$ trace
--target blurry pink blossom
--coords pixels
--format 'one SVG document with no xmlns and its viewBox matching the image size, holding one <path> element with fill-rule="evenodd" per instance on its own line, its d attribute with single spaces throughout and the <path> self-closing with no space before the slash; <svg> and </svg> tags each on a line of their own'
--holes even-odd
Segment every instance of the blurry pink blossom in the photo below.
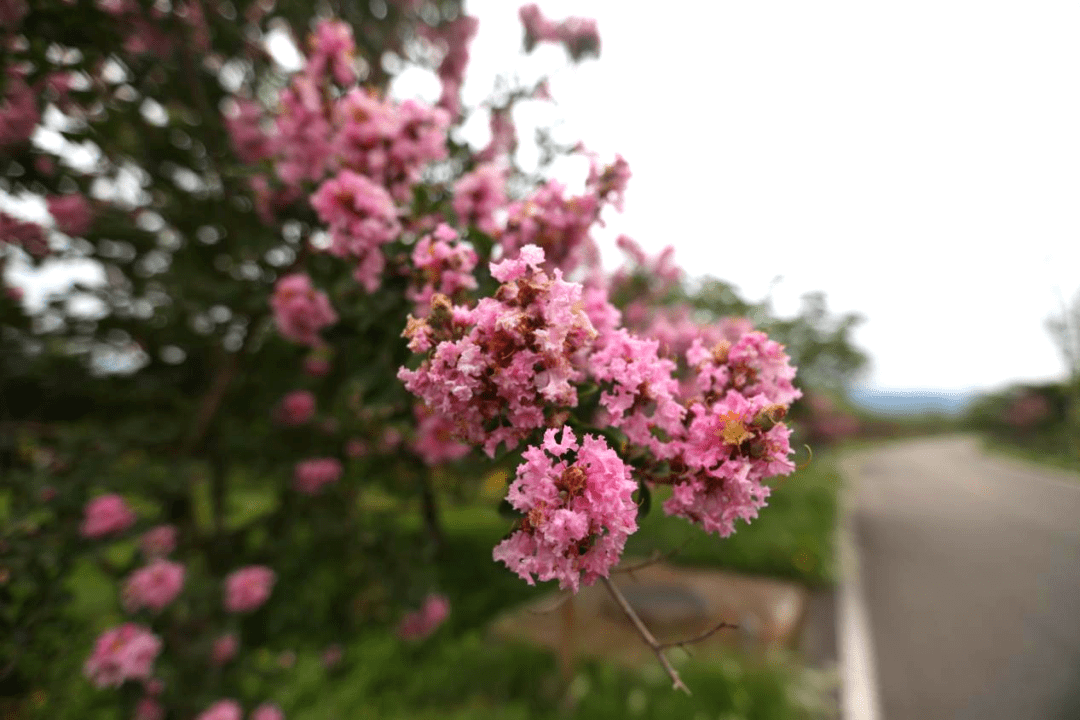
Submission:
<svg viewBox="0 0 1080 720">
<path fill-rule="evenodd" d="M 269 597 L 276 578 L 275 573 L 270 568 L 263 566 L 249 566 L 236 570 L 225 578 L 225 608 L 230 612 L 238 613 L 251 611 L 263 605 Z"/>
<path fill-rule="evenodd" d="M 97 538 L 122 532 L 131 526 L 136 520 L 135 516 L 121 496 L 116 494 L 107 494 L 91 500 L 84 509 L 84 519 L 79 530 L 83 536 L 89 538 Z"/>
</svg>

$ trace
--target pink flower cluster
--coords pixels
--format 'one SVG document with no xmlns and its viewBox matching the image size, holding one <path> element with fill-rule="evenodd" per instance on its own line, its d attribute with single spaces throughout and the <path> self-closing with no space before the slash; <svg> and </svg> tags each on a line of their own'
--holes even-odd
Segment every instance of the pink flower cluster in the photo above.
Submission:
<svg viewBox="0 0 1080 720">
<path fill-rule="evenodd" d="M 351 86 L 357 79 L 354 64 L 356 49 L 351 26 L 341 20 L 320 20 L 317 24 L 314 32 L 309 38 L 309 53 L 304 72 L 317 81 L 331 77 L 339 86 Z"/>
<path fill-rule="evenodd" d="M 509 163 L 518 144 L 516 130 L 512 116 L 512 106 L 491 109 L 489 121 L 491 139 L 488 145 L 475 156 L 480 163 L 487 163 L 497 160 L 505 164 Z"/>
<path fill-rule="evenodd" d="M 225 578 L 225 597 L 224 602 L 226 610 L 234 613 L 247 612 L 258 608 L 268 599 L 276 578 L 275 573 L 270 568 L 263 566 L 249 566 L 236 570 Z"/>
<path fill-rule="evenodd" d="M 48 210 L 56 222 L 56 227 L 62 232 L 70 236 L 81 236 L 87 234 L 93 223 L 93 209 L 87 199 L 78 193 L 56 196 L 51 196 L 46 200 Z"/>
<path fill-rule="evenodd" d="M 136 517 L 122 497 L 116 494 L 107 494 L 89 501 L 84 509 L 84 519 L 80 527 L 80 531 L 83 536 L 89 538 L 98 538 L 108 535 L 121 533 L 135 523 Z"/>
<path fill-rule="evenodd" d="M 226 116 L 224 121 L 235 153 L 238 159 L 246 163 L 255 163 L 269 157 L 273 150 L 269 136 L 262 126 L 265 115 L 263 107 L 256 101 L 244 98 L 235 98 L 231 113 Z"/>
<path fill-rule="evenodd" d="M 155 612 L 159 612 L 172 602 L 182 589 L 185 576 L 185 569 L 183 565 L 158 558 L 147 566 L 133 572 L 125 584 L 123 592 L 123 605 L 128 612 L 135 612 L 145 607 Z"/>
<path fill-rule="evenodd" d="M 428 466 L 435 466 L 461 459 L 471 451 L 471 447 L 456 440 L 454 436 L 455 427 L 452 420 L 440 414 L 434 413 L 418 404 L 415 408 L 415 414 L 417 418 L 416 437 L 412 445 L 413 450 Z"/>
<path fill-rule="evenodd" d="M 411 317 L 405 332 L 411 351 L 428 354 L 418 369 L 401 368 L 398 375 L 407 388 L 435 412 L 454 420 L 459 438 L 480 445 L 493 458 L 496 447 L 504 441 L 510 450 L 529 432 L 546 424 L 546 406 L 577 406 L 576 383 L 584 380 L 584 358 L 596 333 L 583 309 L 580 284 L 566 282 L 558 269 L 551 278 L 541 269 L 545 253 L 533 244 L 523 248 L 518 258 L 490 264 L 493 277 L 502 283 L 494 297 L 482 298 L 475 308 L 452 306 L 444 296 L 435 296 L 430 317 L 421 320 Z"/>
<path fill-rule="evenodd" d="M 280 110 L 275 120 L 275 131 L 271 138 L 271 146 L 274 152 L 276 170 L 279 178 L 288 185 L 296 186 L 306 181 L 319 181 L 324 177 L 333 158 L 332 143 L 333 128 L 328 117 L 328 110 L 320 88 L 310 76 L 300 73 L 293 80 L 290 86 L 282 90 L 280 97 Z"/>
<path fill-rule="evenodd" d="M 214 641 L 211 652 L 211 662 L 218 666 L 226 664 L 235 657 L 239 646 L 239 641 L 235 634 L 230 633 L 219 637 Z"/>
<path fill-rule="evenodd" d="M 5 79 L 4 94 L 0 99 L 0 148 L 10 147 L 24 142 L 29 139 L 40 120 L 40 114 L 35 93 L 25 81 L 22 73 L 9 67 Z"/>
<path fill-rule="evenodd" d="M 153 559 L 169 555 L 175 550 L 177 542 L 177 529 L 174 525 L 158 525 L 142 534 L 140 541 L 140 545 L 144 556 L 148 559 Z"/>
<path fill-rule="evenodd" d="M 451 298 L 463 291 L 476 289 L 477 283 L 473 271 L 477 263 L 477 254 L 471 247 L 458 241 L 457 233 L 446 224 L 440 224 L 432 234 L 424 236 L 416 245 L 412 254 L 412 263 L 419 280 L 406 290 L 407 297 L 417 305 L 417 314 L 425 315 L 433 296 L 438 293 Z"/>
<path fill-rule="evenodd" d="M 788 406 L 803 394 L 792 385 L 796 370 L 791 365 L 782 345 L 769 339 L 765 333 L 754 331 L 743 335 L 733 344 L 723 339 L 711 349 L 707 349 L 700 340 L 694 342 L 686 354 L 689 365 L 697 369 L 695 390 L 707 398 L 719 397 L 731 388 L 746 396 L 763 395 L 769 403 Z"/>
<path fill-rule="evenodd" d="M 338 481 L 342 475 L 343 469 L 340 461 L 335 458 L 314 458 L 296 463 L 294 471 L 294 487 L 300 492 L 311 495 L 317 494 L 324 485 Z"/>
<path fill-rule="evenodd" d="M 562 43 L 575 61 L 587 54 L 598 56 L 600 51 L 600 38 L 595 20 L 581 17 L 571 17 L 557 23 L 543 16 L 536 3 L 530 3 L 519 8 L 519 16 L 525 30 L 525 51 L 531 51 L 538 42 L 544 41 Z"/>
<path fill-rule="evenodd" d="M 195 720 L 242 720 L 243 714 L 242 706 L 237 701 L 230 699 L 224 699 L 216 702 L 197 716 Z M 249 720 L 284 720 L 284 714 L 276 705 L 269 703 L 264 703 L 253 710 L 249 716 Z"/>
<path fill-rule="evenodd" d="M 398 636 L 404 640 L 417 640 L 425 638 L 432 634 L 445 620 L 449 613 L 449 601 L 445 596 L 436 594 L 429 594 L 420 610 L 406 615 L 401 621 L 398 628 Z"/>
<path fill-rule="evenodd" d="M 602 409 L 597 425 L 616 427 L 625 433 L 630 442 L 650 449 L 655 457 L 666 460 L 672 451 L 672 447 L 654 434 L 657 429 L 668 439 L 677 437 L 681 433 L 685 410 L 679 401 L 679 385 L 672 375 L 676 368 L 675 362 L 658 356 L 658 341 L 636 337 L 622 328 L 607 335 L 602 335 L 597 343 L 602 346 L 589 359 L 589 375 L 601 385 L 600 404 Z"/>
<path fill-rule="evenodd" d="M 159 638 L 151 633 L 146 627 L 132 623 L 126 623 L 106 631 L 96 640 L 93 651 L 84 665 L 84 675 L 98 687 L 119 687 L 125 680 L 148 680 L 151 675 L 154 662 L 160 652 L 162 644 Z"/>
<path fill-rule="evenodd" d="M 366 177 L 350 170 L 345 170 L 323 184 L 311 197 L 311 204 L 322 222 L 329 226 L 332 242 L 329 252 L 338 257 L 355 259 L 358 263 L 354 276 L 370 293 L 378 289 L 385 263 L 380 247 L 396 239 L 401 232 L 393 200 L 386 190 Z"/>
<path fill-rule="evenodd" d="M 611 203 L 619 212 L 623 212 L 625 191 L 631 177 L 631 173 L 628 162 L 620 155 L 616 155 L 615 161 L 611 165 L 601 166 L 594 157 L 590 159 L 590 169 L 586 184 L 586 189 L 602 201 Z"/>
<path fill-rule="evenodd" d="M 480 22 L 474 17 L 463 15 L 454 20 L 432 27 L 424 23 L 418 24 L 419 33 L 429 41 L 443 46 L 444 53 L 436 72 L 443 86 L 438 106 L 446 110 L 452 118 L 457 118 L 461 113 L 460 90 L 464 80 L 465 70 L 469 60 L 469 45 L 475 36 Z"/>
<path fill-rule="evenodd" d="M 631 478 L 630 469 L 602 438 L 586 435 L 579 444 L 572 430 L 563 426 L 560 442 L 556 440 L 556 429 L 547 429 L 541 447 L 531 446 L 523 454 L 524 462 L 519 468 L 506 498 L 514 508 L 524 514 L 515 532 L 494 549 L 493 556 L 531 585 L 538 579 L 542 581 L 558 579 L 561 589 L 578 590 L 580 584 L 591 585 L 598 577 L 606 577 L 621 556 L 627 537 L 637 530 L 637 507 L 631 496 L 638 484 Z"/>
<path fill-rule="evenodd" d="M 0 211 L 0 245 L 7 244 L 18 247 L 35 259 L 41 259 L 49 255 L 50 249 L 43 228 L 36 223 L 19 220 Z"/>
<path fill-rule="evenodd" d="M 337 132 L 333 139 L 334 152 L 340 167 L 352 170 L 367 177 L 381 187 L 386 188 L 397 201 L 404 202 L 410 198 L 411 188 L 419 179 L 421 170 L 429 163 L 447 157 L 446 136 L 450 121 L 449 113 L 441 108 L 433 108 L 412 100 L 396 104 L 378 99 L 363 89 L 355 88 L 334 104 L 333 113 Z"/>
<path fill-rule="evenodd" d="M 296 343 L 314 346 L 322 344 L 318 334 L 321 329 L 337 322 L 338 318 L 332 307 L 326 294 L 313 288 L 309 275 L 297 273 L 285 276 L 278 280 L 271 303 L 277 328 L 282 336 Z"/>
<path fill-rule="evenodd" d="M 526 245 L 536 245 L 544 250 L 548 267 L 571 271 L 597 252 L 588 231 L 598 217 L 599 201 L 593 194 L 566 198 L 564 185 L 552 179 L 525 200 L 512 203 L 508 206 L 508 222 L 499 240 L 506 257 L 513 256 Z"/>
<path fill-rule="evenodd" d="M 453 208 L 461 225 L 473 226 L 492 237 L 500 229 L 495 216 L 497 210 L 505 206 L 507 200 L 505 189 L 504 171 L 491 164 L 485 164 L 462 176 L 454 186 Z"/>
<path fill-rule="evenodd" d="M 289 393 L 280 401 L 273 414 L 276 422 L 288 426 L 298 426 L 309 422 L 315 414 L 316 400 L 314 394 L 308 391 L 298 390 Z"/>
</svg>

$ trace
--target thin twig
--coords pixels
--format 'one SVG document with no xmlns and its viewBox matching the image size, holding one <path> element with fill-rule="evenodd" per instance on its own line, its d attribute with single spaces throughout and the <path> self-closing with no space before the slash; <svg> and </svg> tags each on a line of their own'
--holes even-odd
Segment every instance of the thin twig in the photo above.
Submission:
<svg viewBox="0 0 1080 720">
<path fill-rule="evenodd" d="M 726 622 L 721 622 L 704 633 L 692 638 L 664 643 L 660 645 L 661 650 L 676 647 L 680 647 L 685 651 L 689 652 L 687 645 L 694 644 L 703 641 L 720 630 L 723 629 L 737 629 L 738 625 Z"/>
<path fill-rule="evenodd" d="M 609 592 L 635 627 L 642 638 L 652 650 L 667 673 L 673 684 L 673 689 L 680 689 L 690 695 L 691 693 L 688 687 L 684 684 L 679 675 L 664 653 L 663 647 L 651 633 L 626 599 L 614 584 L 606 577 L 600 578 Z"/>
<path fill-rule="evenodd" d="M 660 551 L 655 549 L 649 559 L 640 562 L 632 565 L 612 569 L 612 573 L 625 573 L 631 575 L 636 571 L 671 558 L 686 547 L 692 538 L 687 537 L 679 546 L 665 553 L 660 553 Z"/>
</svg>

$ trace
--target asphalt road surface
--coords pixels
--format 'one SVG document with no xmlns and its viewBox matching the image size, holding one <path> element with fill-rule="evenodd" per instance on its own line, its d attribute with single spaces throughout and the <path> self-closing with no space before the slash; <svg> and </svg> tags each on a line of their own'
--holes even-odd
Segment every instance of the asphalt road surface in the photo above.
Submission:
<svg viewBox="0 0 1080 720">
<path fill-rule="evenodd" d="M 1080 479 L 985 455 L 974 438 L 957 436 L 914 440 L 887 446 L 850 458 L 848 478 L 853 510 L 852 525 L 860 556 L 862 589 L 869 620 L 883 720 L 1080 720 Z"/>
</svg>

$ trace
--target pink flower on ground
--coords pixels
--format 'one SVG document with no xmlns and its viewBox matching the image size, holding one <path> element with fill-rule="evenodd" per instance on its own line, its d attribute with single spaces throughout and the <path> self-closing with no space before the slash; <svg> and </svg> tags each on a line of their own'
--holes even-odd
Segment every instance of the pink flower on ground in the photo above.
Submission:
<svg viewBox="0 0 1080 720">
<path fill-rule="evenodd" d="M 267 601 L 276 580 L 276 574 L 270 568 L 263 566 L 248 566 L 232 572 L 225 580 L 225 608 L 230 612 L 238 613 L 251 611 L 259 607 Z"/>
<path fill-rule="evenodd" d="M 316 403 L 315 395 L 308 391 L 293 391 L 285 396 L 275 410 L 274 418 L 278 423 L 288 426 L 297 426 L 308 422 L 314 416 Z"/>
<path fill-rule="evenodd" d="M 269 703 L 264 703 L 256 708 L 249 717 L 249 720 L 284 720 L 284 713 L 276 705 Z"/>
<path fill-rule="evenodd" d="M 176 598 L 184 585 L 185 569 L 183 565 L 162 559 L 157 559 L 145 567 L 133 572 L 123 590 L 123 603 L 128 612 L 134 612 L 145 607 L 155 612 L 159 612 Z"/>
<path fill-rule="evenodd" d="M 338 318 L 332 307 L 326 294 L 313 288 L 309 277 L 304 274 L 290 274 L 278 280 L 271 303 L 277 327 L 281 335 L 287 339 L 300 344 L 315 346 L 322 344 L 318 334 L 321 329 L 337 322 Z"/>
<path fill-rule="evenodd" d="M 206 710 L 197 716 L 196 720 L 242 720 L 242 709 L 240 705 L 237 701 L 229 699 L 217 701 Z"/>
<path fill-rule="evenodd" d="M 140 539 L 140 545 L 145 558 L 151 559 L 168 555 L 175 549 L 177 542 L 177 527 L 166 524 L 157 526 L 145 532 Z"/>
<path fill-rule="evenodd" d="M 239 646 L 239 642 L 235 634 L 230 633 L 222 636 L 215 640 L 211 653 L 211 661 L 216 665 L 223 665 L 233 659 L 236 655 Z"/>
<path fill-rule="evenodd" d="M 343 471 L 340 461 L 335 458 L 314 458 L 297 463 L 294 470 L 294 487 L 299 491 L 313 496 L 325 485 L 339 480 Z"/>
<path fill-rule="evenodd" d="M 608 577 L 611 567 L 618 562 L 628 536 L 637 530 L 637 507 L 631 496 L 638 484 L 630 476 L 630 469 L 602 438 L 586 435 L 579 444 L 573 432 L 564 425 L 560 441 L 556 441 L 556 428 L 546 430 L 542 447 L 531 446 L 522 454 L 525 461 L 517 469 L 517 475 L 508 492 L 507 501 L 524 515 L 514 533 L 495 547 L 492 555 L 532 586 L 537 578 L 542 581 L 558 579 L 561 589 L 569 589 L 576 593 L 580 584 L 591 585 L 598 577 Z"/>
<path fill-rule="evenodd" d="M 108 687 L 118 687 L 127 679 L 148 680 L 152 672 L 153 664 L 162 647 L 160 639 L 143 626 L 132 623 L 126 623 L 106 631 L 97 639 L 91 655 L 84 665 L 84 675 L 99 688 Z"/>
<path fill-rule="evenodd" d="M 47 207 L 56 222 L 56 227 L 62 232 L 70 236 L 82 236 L 91 228 L 93 221 L 93 208 L 84 196 L 77 193 L 57 196 L 50 196 L 47 200 Z"/>
<path fill-rule="evenodd" d="M 398 636 L 404 640 L 418 640 L 430 636 L 445 620 L 449 612 L 449 601 L 445 596 L 436 594 L 429 594 L 420 610 L 406 615 L 398 626 Z"/>
<path fill-rule="evenodd" d="M 79 530 L 83 536 L 89 538 L 97 538 L 122 532 L 134 524 L 136 517 L 121 496 L 116 494 L 107 494 L 91 500 L 84 509 L 84 519 Z"/>
</svg>

